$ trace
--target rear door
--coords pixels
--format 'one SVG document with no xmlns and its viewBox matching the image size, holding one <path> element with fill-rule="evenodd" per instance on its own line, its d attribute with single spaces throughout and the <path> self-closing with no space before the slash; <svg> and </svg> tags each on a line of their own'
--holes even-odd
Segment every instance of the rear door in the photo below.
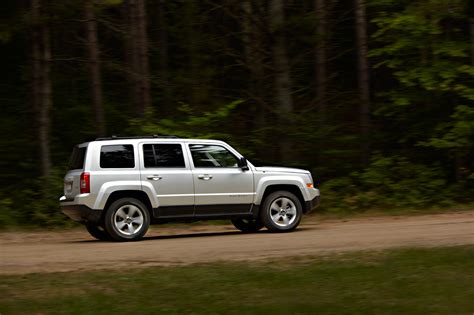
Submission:
<svg viewBox="0 0 474 315">
<path fill-rule="evenodd" d="M 227 215 L 236 214 L 249 214 L 254 198 L 253 187 L 253 174 L 251 170 L 242 170 L 238 165 L 238 158 L 228 149 L 221 145 L 192 143 L 189 147 L 193 164 L 193 175 L 195 194 L 195 216 Z"/>
<path fill-rule="evenodd" d="M 185 216 L 192 216 L 194 212 L 194 187 L 193 180 L 188 158 L 184 153 L 184 144 L 177 142 L 145 142 L 139 144 L 141 155 L 141 176 L 141 181 L 151 182 L 157 194 L 159 206 L 155 211 L 158 217 Z"/>
</svg>

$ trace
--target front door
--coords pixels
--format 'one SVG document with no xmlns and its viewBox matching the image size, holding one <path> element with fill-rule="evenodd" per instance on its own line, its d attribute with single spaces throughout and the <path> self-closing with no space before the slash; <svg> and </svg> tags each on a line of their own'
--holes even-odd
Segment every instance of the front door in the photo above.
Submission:
<svg viewBox="0 0 474 315">
<path fill-rule="evenodd" d="M 223 146 L 211 144 L 189 144 L 193 165 L 192 171 L 193 175 L 195 194 L 195 216 L 202 216 L 223 215 L 240 214 L 246 214 L 250 213 L 254 197 L 253 189 L 254 185 L 253 180 L 253 174 L 251 170 L 242 170 L 238 165 L 238 160 L 236 156 Z"/>
<path fill-rule="evenodd" d="M 152 183 L 156 191 L 159 204 L 159 208 L 154 210 L 154 215 L 161 218 L 181 216 L 192 216 L 194 213 L 194 188 L 193 177 L 188 160 L 183 153 L 183 144 L 179 143 L 140 143 L 142 160 L 141 175 L 142 182 L 146 181 Z"/>
</svg>

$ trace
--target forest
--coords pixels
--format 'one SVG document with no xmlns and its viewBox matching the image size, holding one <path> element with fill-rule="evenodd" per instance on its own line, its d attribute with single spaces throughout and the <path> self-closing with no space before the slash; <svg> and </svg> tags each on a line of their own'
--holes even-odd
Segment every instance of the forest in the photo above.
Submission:
<svg viewBox="0 0 474 315">
<path fill-rule="evenodd" d="M 0 135 L 0 222 L 6 225 L 65 225 L 58 203 L 69 158 L 74 145 L 102 136 L 119 135 L 176 135 L 181 137 L 212 138 L 226 140 L 256 165 L 282 165 L 309 169 L 321 190 L 323 211 L 362 211 L 370 209 L 449 207 L 474 202 L 474 1 L 462 0 L 143 0 L 3 0 L 0 20 L 1 108 Z"/>
</svg>

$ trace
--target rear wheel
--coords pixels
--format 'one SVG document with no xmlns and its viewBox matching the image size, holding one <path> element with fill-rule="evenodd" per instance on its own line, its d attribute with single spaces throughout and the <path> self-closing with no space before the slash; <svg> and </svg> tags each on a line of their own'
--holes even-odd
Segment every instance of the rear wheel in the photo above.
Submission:
<svg viewBox="0 0 474 315">
<path fill-rule="evenodd" d="M 85 226 L 90 235 L 99 240 L 105 241 L 109 241 L 112 239 L 111 238 L 102 226 L 89 224 Z"/>
<path fill-rule="evenodd" d="M 273 232 L 288 232 L 294 230 L 300 223 L 303 213 L 303 209 L 300 201 L 294 194 L 286 191 L 277 191 L 272 193 L 265 198 L 261 212 L 261 218 L 263 223 L 267 229 Z"/>
<path fill-rule="evenodd" d="M 250 233 L 259 231 L 264 226 L 261 220 L 249 219 L 244 219 L 241 218 L 237 219 L 232 219 L 231 221 L 232 223 L 235 227 L 243 232 Z"/>
<path fill-rule="evenodd" d="M 147 207 L 139 200 L 132 198 L 122 198 L 112 203 L 105 214 L 105 229 L 110 235 L 112 239 L 119 241 L 135 241 L 141 239 L 146 233 L 149 227 L 150 221 L 150 216 Z"/>
</svg>

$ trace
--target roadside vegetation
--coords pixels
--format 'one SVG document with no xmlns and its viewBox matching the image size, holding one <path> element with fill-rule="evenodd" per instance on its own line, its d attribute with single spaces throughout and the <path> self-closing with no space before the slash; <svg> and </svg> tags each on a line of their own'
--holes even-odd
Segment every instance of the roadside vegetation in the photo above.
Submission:
<svg viewBox="0 0 474 315">
<path fill-rule="evenodd" d="M 174 267 L 122 268 L 118 270 L 3 276 L 0 285 L 0 313 L 5 314 L 181 314 L 189 313 L 198 314 L 409 314 L 470 314 L 474 308 L 474 246 L 458 246 L 454 247 L 423 249 L 404 249 L 375 252 L 362 252 L 321 257 L 292 258 L 251 263 L 227 263 Z"/>
</svg>

